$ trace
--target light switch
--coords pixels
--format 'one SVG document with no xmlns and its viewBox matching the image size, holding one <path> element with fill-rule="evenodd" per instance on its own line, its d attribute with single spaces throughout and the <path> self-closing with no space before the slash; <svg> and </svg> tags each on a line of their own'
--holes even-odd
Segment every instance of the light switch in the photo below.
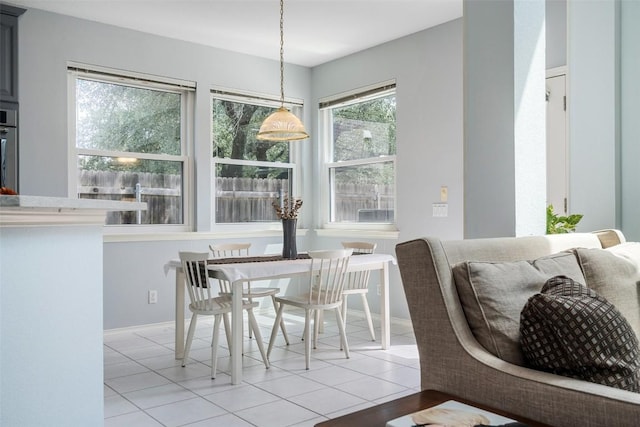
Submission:
<svg viewBox="0 0 640 427">
<path fill-rule="evenodd" d="M 446 186 L 441 186 L 440 193 L 440 200 L 441 202 L 446 203 L 448 200 L 448 187 Z"/>
<path fill-rule="evenodd" d="M 448 204 L 444 203 L 435 203 L 432 205 L 433 211 L 433 217 L 447 217 L 448 215 Z"/>
</svg>

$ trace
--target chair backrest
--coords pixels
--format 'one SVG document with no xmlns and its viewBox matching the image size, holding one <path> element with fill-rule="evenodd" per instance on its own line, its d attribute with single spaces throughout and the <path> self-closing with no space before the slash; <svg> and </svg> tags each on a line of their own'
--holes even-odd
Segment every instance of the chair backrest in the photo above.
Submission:
<svg viewBox="0 0 640 427">
<path fill-rule="evenodd" d="M 207 260 L 210 255 L 206 252 L 202 253 L 196 252 L 178 252 L 186 279 L 186 285 L 191 302 L 195 306 L 200 306 L 205 302 L 209 300 L 215 296 L 209 283 L 207 267 Z"/>
<path fill-rule="evenodd" d="M 226 244 L 209 245 L 210 250 L 215 258 L 229 257 L 242 256 L 249 256 L 249 248 L 251 247 L 251 243 L 228 243 Z"/>
<path fill-rule="evenodd" d="M 210 245 L 209 246 L 214 258 L 220 258 L 244 256 L 248 256 L 251 243 L 228 243 L 224 244 Z M 232 288 L 231 284 L 229 281 L 222 279 L 218 279 L 221 293 L 232 293 Z"/>
<path fill-rule="evenodd" d="M 309 304 L 320 305 L 332 304 L 342 301 L 342 296 L 349 260 L 353 250 L 350 249 L 310 251 L 309 255 L 312 261 L 310 269 L 309 284 Z"/>
<path fill-rule="evenodd" d="M 366 270 L 364 271 L 358 271 L 349 273 L 344 286 L 345 290 L 355 290 L 359 289 L 363 290 L 368 288 L 368 286 L 371 270 Z M 365 242 L 342 242 L 343 247 L 346 249 L 352 248 L 354 253 L 367 254 L 371 254 L 375 251 L 377 244 Z"/>
<path fill-rule="evenodd" d="M 376 250 L 377 244 L 375 243 L 361 242 L 342 242 L 343 248 L 348 249 L 353 249 L 353 254 L 358 253 L 371 254 Z"/>
</svg>

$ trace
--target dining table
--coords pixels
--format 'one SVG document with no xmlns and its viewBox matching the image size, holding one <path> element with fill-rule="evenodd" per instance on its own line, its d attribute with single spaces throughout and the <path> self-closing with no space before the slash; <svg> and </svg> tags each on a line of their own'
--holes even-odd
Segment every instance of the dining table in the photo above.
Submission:
<svg viewBox="0 0 640 427">
<path fill-rule="evenodd" d="M 232 348 L 242 348 L 243 330 L 242 290 L 244 283 L 265 280 L 271 280 L 310 275 L 311 260 L 307 253 L 299 253 L 297 259 L 285 259 L 278 255 L 247 256 L 228 258 L 213 258 L 208 260 L 207 268 L 211 278 L 227 280 L 232 283 L 232 332 L 231 342 Z M 381 330 L 380 341 L 382 349 L 388 349 L 390 345 L 389 284 L 389 263 L 397 263 L 393 256 L 386 254 L 354 254 L 350 258 L 347 272 L 366 271 L 379 271 L 380 319 Z M 185 338 L 185 276 L 180 261 L 173 258 L 164 265 L 165 273 L 175 270 L 175 358 L 181 360 L 184 354 Z M 231 356 L 231 384 L 239 384 L 242 380 L 242 351 L 232 351 Z"/>
</svg>

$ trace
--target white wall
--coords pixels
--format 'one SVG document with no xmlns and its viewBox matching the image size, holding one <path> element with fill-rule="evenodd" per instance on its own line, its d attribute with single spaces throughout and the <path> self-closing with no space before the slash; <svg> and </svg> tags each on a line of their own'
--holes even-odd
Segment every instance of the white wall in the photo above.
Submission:
<svg viewBox="0 0 640 427">
<path fill-rule="evenodd" d="M 102 228 L 99 224 L 61 225 L 60 218 L 54 218 L 51 223 L 43 226 L 1 225 L 0 230 L 0 257 L 2 264 L 0 275 L 2 286 L 0 302 L 1 309 L 0 336 L 1 345 L 0 370 L 2 377 L 0 388 L 1 425 L 5 427 L 76 426 L 102 426 L 104 417 L 103 404 L 102 288 Z"/>
</svg>

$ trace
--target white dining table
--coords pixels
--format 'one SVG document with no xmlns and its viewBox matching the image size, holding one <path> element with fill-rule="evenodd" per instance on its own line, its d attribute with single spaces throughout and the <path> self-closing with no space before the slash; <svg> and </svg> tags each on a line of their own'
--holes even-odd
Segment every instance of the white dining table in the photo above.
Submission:
<svg viewBox="0 0 640 427">
<path fill-rule="evenodd" d="M 311 259 L 284 260 L 284 259 L 264 261 L 260 258 L 273 259 L 277 256 L 267 256 L 261 257 L 251 256 L 246 258 L 252 260 L 248 262 L 237 262 L 239 257 L 234 259 L 232 263 L 224 264 L 209 264 L 208 268 L 211 277 L 228 280 L 232 283 L 233 292 L 232 301 L 232 348 L 242 348 L 243 334 L 242 290 L 244 283 L 251 281 L 268 280 L 293 277 L 310 274 Z M 387 349 L 390 345 L 389 286 L 389 263 L 396 263 L 395 257 L 387 254 L 361 254 L 351 256 L 348 268 L 349 272 L 358 271 L 375 270 L 379 271 L 380 283 L 380 311 L 381 333 L 380 339 L 382 349 Z M 164 264 L 165 272 L 175 269 L 175 359 L 182 360 L 184 353 L 185 339 L 184 335 L 185 325 L 185 277 L 179 259 L 174 259 Z M 232 351 L 231 356 L 231 384 L 239 384 L 242 380 L 242 351 Z"/>
</svg>

